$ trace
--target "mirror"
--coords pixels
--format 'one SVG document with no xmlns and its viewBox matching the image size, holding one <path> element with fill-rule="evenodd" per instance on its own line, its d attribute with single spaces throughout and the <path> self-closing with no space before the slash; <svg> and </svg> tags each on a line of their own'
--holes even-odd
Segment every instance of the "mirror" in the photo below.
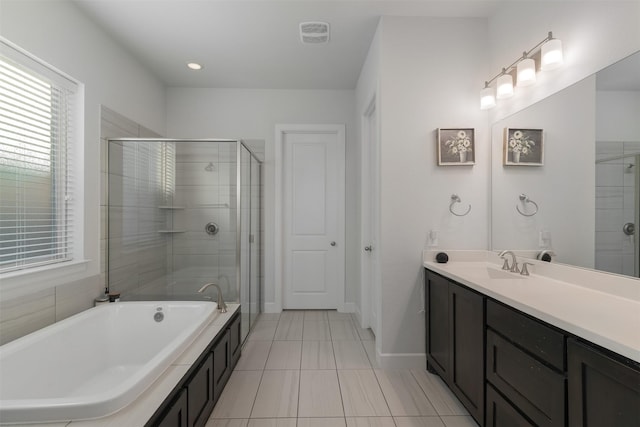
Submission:
<svg viewBox="0 0 640 427">
<path fill-rule="evenodd" d="M 509 249 L 522 251 L 532 258 L 544 250 L 552 250 L 556 262 L 638 277 L 640 273 L 639 263 L 640 221 L 640 110 L 640 51 L 543 100 L 492 125 L 492 216 L 491 247 L 495 250 Z M 513 151 L 522 151 L 517 157 Z"/>
</svg>

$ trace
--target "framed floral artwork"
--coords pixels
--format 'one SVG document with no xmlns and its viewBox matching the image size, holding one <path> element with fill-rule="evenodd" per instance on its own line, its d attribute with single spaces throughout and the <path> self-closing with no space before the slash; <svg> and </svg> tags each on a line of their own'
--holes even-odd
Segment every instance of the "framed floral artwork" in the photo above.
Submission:
<svg viewBox="0 0 640 427">
<path fill-rule="evenodd" d="M 472 128 L 458 128 L 450 129 L 438 128 L 437 133 L 438 165 L 448 165 L 463 166 L 475 164 L 475 130 Z"/>
<path fill-rule="evenodd" d="M 543 129 L 504 128 L 503 164 L 517 166 L 542 166 L 544 159 Z"/>
</svg>

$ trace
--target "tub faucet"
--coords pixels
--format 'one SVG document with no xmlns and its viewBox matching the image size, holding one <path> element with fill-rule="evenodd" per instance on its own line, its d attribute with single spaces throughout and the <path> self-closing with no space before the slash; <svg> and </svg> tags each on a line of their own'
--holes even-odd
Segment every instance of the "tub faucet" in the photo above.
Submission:
<svg viewBox="0 0 640 427">
<path fill-rule="evenodd" d="M 502 269 L 504 270 L 508 270 L 511 272 L 519 272 L 515 253 L 509 250 L 505 250 L 501 252 L 500 251 L 499 255 L 503 260 L 504 258 L 504 263 Z M 508 254 L 511 255 L 512 260 L 512 264 L 510 266 L 508 260 L 504 257 Z"/>
<path fill-rule="evenodd" d="M 217 284 L 213 283 L 208 283 L 204 285 L 198 290 L 199 293 L 203 293 L 206 289 L 212 286 L 216 288 L 217 290 L 217 302 L 218 310 L 222 313 L 226 313 L 227 311 L 227 307 L 223 299 L 222 292 L 220 288 Z"/>
</svg>

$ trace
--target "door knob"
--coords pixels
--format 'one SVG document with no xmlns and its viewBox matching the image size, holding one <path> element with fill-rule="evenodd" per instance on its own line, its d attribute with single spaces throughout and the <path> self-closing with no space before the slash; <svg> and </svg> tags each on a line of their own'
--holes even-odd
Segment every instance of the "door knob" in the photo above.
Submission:
<svg viewBox="0 0 640 427">
<path fill-rule="evenodd" d="M 336 246 L 336 242 L 334 241 L 333 241 L 329 244 L 332 246 Z"/>
<path fill-rule="evenodd" d="M 368 246 L 367 246 L 363 249 L 366 251 L 371 252 L 372 250 L 372 246 L 370 245 Z"/>
</svg>

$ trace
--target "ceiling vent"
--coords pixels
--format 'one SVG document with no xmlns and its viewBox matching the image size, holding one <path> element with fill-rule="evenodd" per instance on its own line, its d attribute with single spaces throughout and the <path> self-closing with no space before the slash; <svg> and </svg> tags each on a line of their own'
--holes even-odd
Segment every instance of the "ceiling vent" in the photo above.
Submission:
<svg viewBox="0 0 640 427">
<path fill-rule="evenodd" d="M 304 22 L 300 24 L 300 37 L 302 42 L 306 44 L 319 44 L 328 43 L 329 39 L 329 24 L 324 22 Z"/>
</svg>

